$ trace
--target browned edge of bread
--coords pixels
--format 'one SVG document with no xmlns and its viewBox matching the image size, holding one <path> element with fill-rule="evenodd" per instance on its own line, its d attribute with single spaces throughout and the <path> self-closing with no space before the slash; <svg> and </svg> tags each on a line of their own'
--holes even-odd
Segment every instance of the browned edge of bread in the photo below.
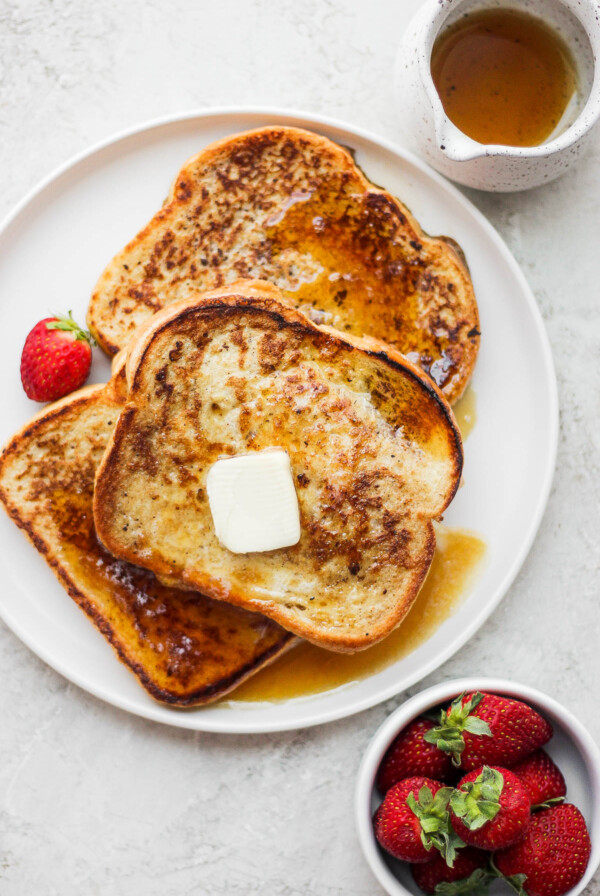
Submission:
<svg viewBox="0 0 600 896">
<path fill-rule="evenodd" d="M 85 613 L 109 643 L 122 663 L 132 671 L 144 689 L 158 702 L 181 709 L 204 705 L 224 696 L 297 643 L 298 639 L 280 628 L 278 635 L 272 623 L 264 619 L 265 625 L 274 635 L 264 649 L 248 661 L 244 661 L 231 673 L 220 676 L 216 675 L 207 683 L 191 689 L 183 687 L 168 687 L 141 662 L 136 661 L 123 633 L 108 620 L 82 586 L 57 557 L 56 548 L 37 532 L 35 524 L 12 498 L 3 485 L 4 468 L 14 455 L 19 455 L 27 442 L 38 434 L 47 423 L 55 423 L 100 396 L 115 405 L 117 413 L 124 402 L 126 394 L 124 370 L 125 354 L 121 353 L 113 360 L 113 376 L 107 384 L 89 385 L 41 409 L 9 441 L 0 455 L 0 501 L 8 515 L 44 559 L 69 596 Z M 178 601 L 182 592 L 157 582 L 161 594 L 167 601 L 170 593 Z M 221 624 L 225 633 L 228 621 L 223 617 Z M 219 605 L 215 604 L 217 616 L 222 615 Z M 201 600 L 211 603 L 204 595 L 197 595 Z M 190 633 L 194 634 L 193 624 L 190 620 Z"/>
<path fill-rule="evenodd" d="M 435 255 L 446 256 L 454 266 L 468 295 L 470 328 L 460 341 L 461 371 L 442 390 L 452 405 L 459 399 L 470 379 L 478 354 L 480 339 L 480 326 L 478 310 L 469 270 L 463 250 L 453 238 L 445 236 L 432 236 L 425 231 L 404 203 L 384 188 L 373 183 L 355 161 L 351 150 L 317 133 L 295 126 L 266 126 L 227 136 L 215 141 L 187 160 L 173 180 L 169 193 L 164 203 L 151 220 L 109 263 L 100 277 L 91 297 L 88 312 L 88 324 L 102 348 L 110 355 L 125 347 L 122 341 L 119 345 L 96 324 L 103 317 L 100 309 L 103 291 L 110 281 L 115 263 L 132 251 L 152 234 L 155 228 L 166 226 L 179 209 L 189 201 L 194 168 L 201 164 L 208 168 L 225 148 L 244 142 L 250 146 L 266 134 L 286 134 L 309 142 L 317 152 L 321 149 L 336 160 L 340 171 L 351 175 L 365 194 L 380 200 L 392 214 L 397 214 L 410 237 L 410 245 L 425 247 Z M 151 298 L 140 297 L 139 302 L 148 304 L 148 315 L 164 307 L 164 300 L 155 295 Z M 210 289 L 223 283 L 199 283 L 197 289 Z M 386 332 L 376 332 L 375 338 L 386 338 Z"/>
<path fill-rule="evenodd" d="M 144 562 L 113 539 L 105 515 L 105 505 L 110 496 L 110 478 L 124 433 L 134 412 L 134 404 L 139 388 L 139 372 L 155 339 L 176 319 L 183 320 L 201 310 L 208 315 L 229 308 L 253 309 L 267 312 L 275 321 L 303 332 L 312 332 L 335 343 L 353 347 L 392 369 L 400 370 L 418 383 L 436 403 L 451 432 L 453 473 L 451 485 L 435 519 L 439 519 L 452 500 L 460 483 L 463 461 L 462 438 L 450 407 L 441 392 L 423 371 L 389 346 L 373 338 L 349 336 L 335 329 L 316 325 L 303 314 L 276 300 L 280 291 L 268 283 L 243 280 L 223 288 L 199 294 L 193 299 L 171 304 L 157 313 L 139 328 L 136 338 L 129 346 L 126 365 L 130 401 L 122 414 L 97 473 L 94 501 L 94 515 L 98 536 L 110 552 L 130 562 Z M 328 643 L 315 637 L 310 627 L 292 629 L 297 635 L 334 650 L 350 652 L 369 646 L 384 637 L 403 619 L 415 600 L 428 571 L 435 549 L 435 535 L 432 518 L 426 521 L 428 532 L 427 558 L 396 611 L 379 629 L 372 630 L 369 642 L 357 645 L 357 639 L 340 637 Z M 284 627 L 289 627 L 289 619 L 275 608 L 262 609 L 258 601 L 253 602 L 243 593 L 229 587 L 221 589 L 213 578 L 200 576 L 191 583 L 171 578 L 172 569 L 166 564 L 154 559 L 149 566 L 159 578 L 182 587 L 197 587 L 216 598 L 268 615 Z"/>
</svg>

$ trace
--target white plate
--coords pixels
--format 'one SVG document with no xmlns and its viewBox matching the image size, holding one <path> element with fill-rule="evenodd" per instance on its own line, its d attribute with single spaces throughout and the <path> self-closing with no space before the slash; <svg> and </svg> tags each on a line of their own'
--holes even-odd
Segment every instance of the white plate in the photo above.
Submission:
<svg viewBox="0 0 600 896">
<path fill-rule="evenodd" d="M 364 132 L 324 118 L 309 118 L 265 109 L 212 111 L 159 121 L 120 135 L 67 163 L 25 198 L 0 229 L 0 284 L 1 380 L 4 384 L 4 408 L 0 423 L 0 435 L 3 442 L 37 410 L 23 395 L 18 374 L 21 345 L 28 330 L 50 311 L 72 310 L 82 322 L 93 286 L 108 260 L 146 223 L 160 205 L 184 160 L 207 144 L 230 133 L 272 123 L 306 126 L 356 150 L 357 161 L 371 179 L 402 198 L 428 233 L 450 235 L 461 243 L 470 265 L 480 309 L 483 342 L 472 385 L 477 397 L 477 425 L 465 444 L 465 483 L 444 519 L 447 524 L 476 530 L 488 545 L 486 564 L 467 599 L 430 639 L 405 658 L 369 678 L 323 694 L 279 703 L 222 704 L 184 712 L 160 706 L 144 693 L 131 673 L 115 659 L 112 649 L 56 581 L 43 560 L 4 514 L 0 515 L 1 574 L 0 616 L 37 655 L 74 683 L 114 705 L 149 719 L 192 729 L 226 732 L 257 732 L 299 728 L 347 716 L 389 698 L 429 674 L 465 643 L 489 616 L 513 581 L 532 543 L 548 497 L 554 467 L 558 426 L 556 386 L 550 350 L 536 303 L 517 264 L 493 228 L 457 190 L 407 152 Z M 97 354 L 90 381 L 102 381 L 108 377 L 108 362 Z"/>
</svg>

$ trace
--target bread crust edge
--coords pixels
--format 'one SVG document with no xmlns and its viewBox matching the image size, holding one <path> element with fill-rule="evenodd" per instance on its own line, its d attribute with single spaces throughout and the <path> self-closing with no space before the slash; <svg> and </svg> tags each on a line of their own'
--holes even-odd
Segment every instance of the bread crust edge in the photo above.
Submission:
<svg viewBox="0 0 600 896">
<path fill-rule="evenodd" d="M 341 652 L 353 652 L 368 648 L 388 635 L 405 617 L 414 602 L 430 568 L 435 548 L 434 520 L 439 520 L 455 495 L 460 483 L 463 465 L 462 437 L 451 408 L 442 393 L 426 374 L 397 351 L 384 343 L 369 337 L 350 336 L 337 330 L 316 325 L 302 313 L 276 300 L 277 289 L 264 281 L 241 280 L 229 286 L 199 294 L 195 297 L 167 306 L 142 325 L 127 351 L 126 372 L 130 397 L 113 431 L 103 458 L 98 468 L 94 493 L 94 518 L 97 536 L 110 553 L 133 564 L 140 564 L 140 558 L 113 539 L 104 517 L 103 506 L 108 493 L 105 489 L 114 457 L 132 414 L 136 409 L 134 401 L 138 386 L 137 376 L 154 341 L 175 319 L 202 310 L 208 312 L 229 307 L 250 307 L 262 310 L 296 327 L 328 337 L 374 357 L 391 367 L 405 371 L 422 385 L 438 404 L 445 418 L 454 442 L 452 453 L 453 468 L 450 487 L 435 516 L 423 522 L 427 529 L 427 560 L 418 569 L 406 593 L 405 598 L 374 632 L 371 626 L 367 640 L 363 637 L 338 636 L 329 638 L 315 637 L 314 626 L 298 624 L 295 616 L 293 630 L 295 634 L 324 648 Z M 286 629 L 290 624 L 290 617 L 278 604 L 248 598 L 240 588 L 223 588 L 217 580 L 200 572 L 192 577 L 178 576 L 177 580 L 181 587 L 202 591 L 214 599 L 224 600 L 237 606 L 266 615 Z M 158 578 L 168 579 L 173 570 L 159 558 L 153 558 L 150 568 Z"/>
</svg>

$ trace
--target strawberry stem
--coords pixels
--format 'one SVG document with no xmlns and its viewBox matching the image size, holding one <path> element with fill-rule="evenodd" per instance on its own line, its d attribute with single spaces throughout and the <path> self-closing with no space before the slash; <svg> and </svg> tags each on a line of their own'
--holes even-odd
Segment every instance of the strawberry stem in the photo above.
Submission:
<svg viewBox="0 0 600 896">
<path fill-rule="evenodd" d="M 449 867 L 453 867 L 457 849 L 464 847 L 464 842 L 454 830 L 450 822 L 448 806 L 454 788 L 448 787 L 442 788 L 433 795 L 429 787 L 425 785 L 419 790 L 418 801 L 412 793 L 407 797 L 407 805 L 419 820 L 421 828 L 421 840 L 424 846 L 428 851 L 434 848 L 440 852 Z"/>
<path fill-rule="evenodd" d="M 528 896 L 527 892 L 524 888 L 524 884 L 527 879 L 527 874 L 517 874 L 510 876 L 504 875 L 497 867 L 494 862 L 493 855 L 491 855 L 489 860 L 491 872 L 495 875 L 496 878 L 505 881 L 514 891 L 519 896 Z"/>
<path fill-rule="evenodd" d="M 543 809 L 551 808 L 553 806 L 558 805 L 564 802 L 565 796 L 558 796 L 556 797 L 550 798 L 539 804 L 533 805 L 531 811 L 534 812 Z"/>
<path fill-rule="evenodd" d="M 428 742 L 433 744 L 443 751 L 451 754 L 454 767 L 460 767 L 461 755 L 465 747 L 463 732 L 467 731 L 472 734 L 483 736 L 492 736 L 491 730 L 487 722 L 470 714 L 483 699 L 483 694 L 478 692 L 463 703 L 465 695 L 464 693 L 453 701 L 448 711 L 442 709 L 440 714 L 439 725 L 426 733 L 423 738 Z"/>
<path fill-rule="evenodd" d="M 59 330 L 73 332 L 75 337 L 75 341 L 86 341 L 91 345 L 95 345 L 95 341 L 89 331 L 83 329 L 72 317 L 72 311 L 68 311 L 68 316 L 57 314 L 53 316 L 55 319 L 46 323 L 46 328 L 52 330 Z"/>
<path fill-rule="evenodd" d="M 449 803 L 451 810 L 465 825 L 470 830 L 478 830 L 496 817 L 501 808 L 499 800 L 504 786 L 504 778 L 499 771 L 488 766 L 484 766 L 482 771 L 474 781 L 463 783 L 460 788 L 453 791 Z"/>
<path fill-rule="evenodd" d="M 478 868 L 467 877 L 457 881 L 451 882 L 443 882 L 436 884 L 435 891 L 436 896 L 487 896 L 491 882 L 497 878 L 497 874 L 492 870 L 484 868 Z"/>
</svg>

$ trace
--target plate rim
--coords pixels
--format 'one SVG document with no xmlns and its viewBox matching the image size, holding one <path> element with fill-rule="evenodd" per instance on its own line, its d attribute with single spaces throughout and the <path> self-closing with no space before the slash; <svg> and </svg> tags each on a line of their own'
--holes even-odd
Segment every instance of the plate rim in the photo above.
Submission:
<svg viewBox="0 0 600 896">
<path fill-rule="evenodd" d="M 0 617 L 10 630 L 37 656 L 68 681 L 108 704 L 144 719 L 194 731 L 229 734 L 259 734 L 303 729 L 351 717 L 402 693 L 431 674 L 465 645 L 496 609 L 517 576 L 531 549 L 541 524 L 551 491 L 557 459 L 559 428 L 558 388 L 553 357 L 544 321 L 532 290 L 520 266 L 502 237 L 484 215 L 456 186 L 434 170 L 408 149 L 367 129 L 336 118 L 296 109 L 289 109 L 273 106 L 227 105 L 182 111 L 150 119 L 120 130 L 72 155 L 35 183 L 0 222 L 0 241 L 13 223 L 46 188 L 86 160 L 114 145 L 159 128 L 210 118 L 233 122 L 239 117 L 275 118 L 279 124 L 285 118 L 290 126 L 304 127 L 321 126 L 354 136 L 407 162 L 454 199 L 491 241 L 516 279 L 534 322 L 544 363 L 544 381 L 548 395 L 548 450 L 545 457 L 545 469 L 535 508 L 520 548 L 495 588 L 492 598 L 464 629 L 460 637 L 404 678 L 400 688 L 392 683 L 375 694 L 367 695 L 348 706 L 316 709 L 299 720 L 280 720 L 252 722 L 252 706 L 238 707 L 237 720 L 230 724 L 225 717 L 206 715 L 202 710 L 210 710 L 211 705 L 181 712 L 157 704 L 139 705 L 125 695 L 114 695 L 75 673 L 38 643 L 6 609 L 0 605 Z M 308 705 L 321 695 L 317 694 L 289 701 Z M 168 717 L 163 715 L 166 709 L 173 715 Z"/>
</svg>

